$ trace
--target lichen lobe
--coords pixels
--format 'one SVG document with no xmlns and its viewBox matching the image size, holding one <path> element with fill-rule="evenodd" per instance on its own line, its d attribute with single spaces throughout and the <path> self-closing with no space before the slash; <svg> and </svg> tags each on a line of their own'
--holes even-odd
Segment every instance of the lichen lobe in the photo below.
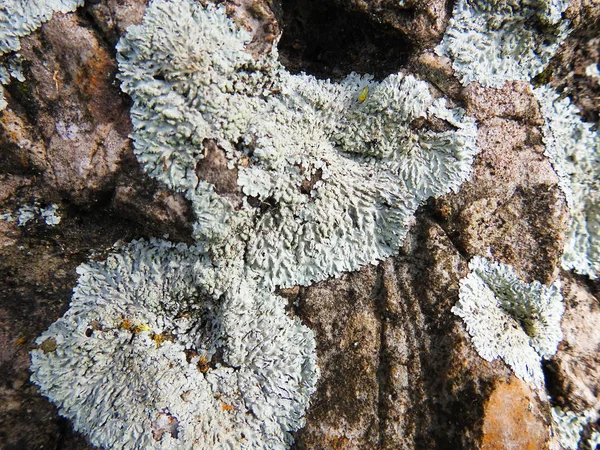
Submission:
<svg viewBox="0 0 600 450">
<path fill-rule="evenodd" d="M 452 308 L 452 312 L 461 317 L 464 321 L 473 343 L 481 357 L 489 361 L 500 357 L 509 365 L 517 376 L 539 388 L 544 385 L 544 377 L 540 363 L 542 358 L 547 358 L 556 353 L 558 345 L 563 336 L 560 323 L 564 309 L 559 280 L 547 287 L 537 281 L 527 283 L 519 279 L 513 268 L 507 265 L 492 262 L 480 257 L 475 257 L 468 263 L 472 272 L 460 281 L 459 302 Z"/>
</svg>

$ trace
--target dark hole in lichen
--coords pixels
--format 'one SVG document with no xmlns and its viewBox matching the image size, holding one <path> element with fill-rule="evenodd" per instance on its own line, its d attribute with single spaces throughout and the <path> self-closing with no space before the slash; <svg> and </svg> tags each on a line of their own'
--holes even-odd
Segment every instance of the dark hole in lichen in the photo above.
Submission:
<svg viewBox="0 0 600 450">
<path fill-rule="evenodd" d="M 560 375 L 560 370 L 557 362 L 552 360 L 542 360 L 542 366 L 545 382 L 545 386 L 550 396 L 552 406 L 565 406 L 568 396 L 568 392 L 565 391 L 565 386 Z"/>
<path fill-rule="evenodd" d="M 159 348 L 166 342 L 175 342 L 176 338 L 172 333 L 170 330 L 166 330 L 161 333 L 152 333 L 151 338 L 154 342 L 157 348 Z"/>
<path fill-rule="evenodd" d="M 84 333 L 86 337 L 90 337 L 92 336 L 94 331 L 101 331 L 102 329 L 102 325 L 96 320 L 92 320 L 94 321 L 89 322 L 87 327 Z"/>
<path fill-rule="evenodd" d="M 310 179 L 303 180 L 300 186 L 300 192 L 305 195 L 310 195 L 310 194 L 314 187 L 317 182 L 322 180 L 323 173 L 322 169 L 318 168 L 311 176 Z"/>
<path fill-rule="evenodd" d="M 253 207 L 259 209 L 261 213 L 265 213 L 277 207 L 277 201 L 273 197 L 269 197 L 263 200 L 258 197 L 254 197 L 248 196 L 247 198 L 248 204 Z"/>
<path fill-rule="evenodd" d="M 204 153 L 204 158 L 198 161 L 196 167 L 196 173 L 199 178 L 208 182 L 214 186 L 216 192 L 222 195 L 239 195 L 239 187 L 237 183 L 237 169 L 230 169 L 228 166 L 229 161 L 224 150 L 220 148 L 214 140 L 206 139 L 203 141 Z"/>
<path fill-rule="evenodd" d="M 406 39 L 396 30 L 386 24 L 376 23 L 365 14 L 346 11 L 341 7 L 324 0 L 282 0 L 283 13 L 279 20 L 283 33 L 278 46 L 281 62 L 293 73 L 305 72 L 320 78 L 329 78 L 338 80 L 353 71 L 360 73 L 370 73 L 379 78 L 383 78 L 391 73 L 396 73 L 406 62 L 413 49 Z"/>
<path fill-rule="evenodd" d="M 217 366 L 227 366 L 224 361 L 223 350 L 219 347 L 212 356 L 205 353 L 198 353 L 197 351 L 190 349 L 185 351 L 186 361 L 191 364 L 196 364 L 198 370 L 202 373 L 206 373 L 212 370 L 217 368 Z"/>
<path fill-rule="evenodd" d="M 409 125 L 411 129 L 416 131 L 426 129 L 441 133 L 451 131 L 455 132 L 459 129 L 447 121 L 442 119 L 437 118 L 432 116 L 432 117 L 426 119 L 421 117 L 415 119 L 411 121 Z"/>
</svg>

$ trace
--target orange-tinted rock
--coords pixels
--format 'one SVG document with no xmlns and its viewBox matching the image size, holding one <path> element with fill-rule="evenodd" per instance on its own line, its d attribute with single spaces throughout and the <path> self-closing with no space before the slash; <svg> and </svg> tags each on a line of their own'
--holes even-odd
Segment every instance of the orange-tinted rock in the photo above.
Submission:
<svg viewBox="0 0 600 450">
<path fill-rule="evenodd" d="M 509 383 L 499 381 L 484 408 L 483 437 L 480 450 L 542 450 L 548 448 L 550 436 L 550 429 L 537 396 L 523 381 L 511 376 Z"/>
</svg>

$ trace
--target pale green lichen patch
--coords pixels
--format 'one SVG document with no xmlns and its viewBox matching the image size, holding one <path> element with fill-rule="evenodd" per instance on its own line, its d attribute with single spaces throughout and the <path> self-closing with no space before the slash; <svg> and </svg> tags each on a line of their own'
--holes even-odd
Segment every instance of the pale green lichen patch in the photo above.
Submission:
<svg viewBox="0 0 600 450">
<path fill-rule="evenodd" d="M 518 377 L 539 387 L 543 385 L 544 379 L 541 367 L 541 360 L 556 353 L 557 347 L 562 338 L 560 323 L 564 309 L 559 281 L 547 287 L 537 281 L 527 283 L 519 279 L 513 269 L 507 265 L 492 262 L 480 257 L 474 257 L 468 265 L 472 272 L 460 281 L 459 302 L 452 308 L 452 312 L 461 317 L 464 321 L 473 343 L 481 357 L 490 362 L 501 357 Z"/>
<path fill-rule="evenodd" d="M 560 444 L 564 450 L 576 450 L 580 448 L 581 434 L 587 425 L 598 418 L 598 413 L 593 409 L 588 410 L 578 413 L 554 406 L 551 410 L 553 422 L 553 432 L 557 437 Z M 595 432 L 586 443 L 590 450 L 596 450 L 599 443 L 597 434 L 599 433 Z"/>
<path fill-rule="evenodd" d="M 73 11 L 79 6 L 83 5 L 83 0 L 3 0 L 0 4 L 0 56 L 10 52 L 18 51 L 21 48 L 20 43 L 20 38 L 29 34 L 51 18 L 54 13 L 59 12 L 65 13 Z M 8 84 L 10 80 L 10 76 L 15 76 L 11 70 L 0 65 L 0 83 L 4 84 Z M 5 109 L 7 105 L 4 96 L 4 90 L 0 85 L 0 110 Z"/>
<path fill-rule="evenodd" d="M 39 223 L 43 221 L 48 226 L 55 226 L 59 224 L 61 220 L 61 217 L 58 213 L 58 207 L 55 203 L 46 207 L 42 207 L 36 202 L 32 203 L 34 204 L 21 206 L 14 214 L 16 217 L 10 212 L 0 214 L 0 219 L 9 222 L 17 221 L 18 226 L 23 227 L 32 221 L 35 221 Z"/>
<path fill-rule="evenodd" d="M 285 313 L 283 300 L 259 288 L 254 281 L 241 278 L 235 268 L 228 268 L 225 274 L 216 269 L 201 248 L 153 240 L 133 242 L 102 262 L 91 262 L 78 267 L 79 278 L 69 311 L 38 338 L 39 349 L 32 351 L 32 380 L 58 407 L 61 415 L 71 419 L 76 430 L 84 432 L 93 444 L 105 448 L 148 449 L 227 449 L 232 448 L 287 449 L 293 440 L 290 433 L 304 425 L 303 415 L 317 380 L 314 334 L 295 319 L 290 319 Z"/>
<path fill-rule="evenodd" d="M 597 131 L 593 131 L 593 124 L 582 121 L 578 110 L 567 97 L 563 98 L 550 87 L 541 87 L 534 90 L 545 119 L 543 137 L 546 148 L 545 154 L 549 157 L 558 176 L 560 185 L 565 194 L 571 217 L 569 230 L 561 264 L 565 269 L 597 279 L 600 272 L 600 136 Z"/>
<path fill-rule="evenodd" d="M 598 64 L 593 63 L 586 67 L 585 73 L 587 76 L 597 80 L 600 80 L 600 71 L 598 67 Z"/>
<path fill-rule="evenodd" d="M 528 81 L 542 72 L 559 46 L 567 36 L 569 22 L 562 19 L 562 14 L 570 4 L 568 0 L 457 0 L 443 40 L 436 50 L 439 55 L 446 55 L 452 59 L 455 72 L 464 85 L 476 81 L 487 87 L 499 87 L 507 81 Z"/>
<path fill-rule="evenodd" d="M 195 237 L 207 240 L 213 252 L 225 259 L 242 259 L 267 286 L 305 284 L 374 263 L 396 251 L 404 239 L 416 208 L 431 196 L 439 196 L 457 188 L 469 175 L 475 153 L 476 124 L 458 108 L 448 108 L 442 99 L 434 99 L 427 84 L 401 72 L 376 83 L 371 77 L 352 74 L 339 83 L 315 79 L 309 75 L 292 75 L 279 64 L 275 48 L 257 62 L 246 50 L 251 37 L 227 18 L 224 9 L 187 0 L 165 1 L 157 0 L 151 3 L 141 26 L 132 27 L 118 45 L 121 88 L 133 97 L 134 151 L 147 172 L 173 188 L 184 191 L 193 204 L 196 217 Z M 196 168 L 204 156 L 203 140 L 212 139 L 227 153 L 231 169 L 236 169 L 243 199 L 239 207 L 215 192 L 213 186 L 197 177 Z M 444 122 L 446 129 L 438 130 L 410 126 L 418 119 Z"/>
</svg>

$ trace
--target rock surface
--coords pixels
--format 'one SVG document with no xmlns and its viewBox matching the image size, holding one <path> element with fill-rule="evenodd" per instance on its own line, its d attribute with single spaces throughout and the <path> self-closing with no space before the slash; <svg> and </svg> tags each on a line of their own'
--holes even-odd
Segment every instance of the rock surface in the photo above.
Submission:
<svg viewBox="0 0 600 450">
<path fill-rule="evenodd" d="M 458 299 L 458 281 L 468 273 L 468 262 L 475 254 L 513 265 L 523 280 L 548 283 L 560 276 L 567 309 L 563 320 L 564 342 L 544 370 L 552 403 L 576 411 L 600 407 L 600 305 L 600 283 L 564 272 L 559 264 L 568 220 L 566 203 L 541 141 L 541 114 L 529 86 L 517 82 L 496 90 L 458 84 L 447 62 L 430 51 L 441 38 L 452 6 L 439 0 L 406 2 L 342 0 L 300 2 L 296 0 L 246 2 L 230 0 L 225 3 L 236 20 L 254 31 L 257 54 L 271 46 L 280 29 L 284 32 L 278 47 L 288 68 L 338 79 L 352 70 L 383 75 L 405 68 L 428 80 L 479 121 L 478 145 L 483 149 L 476 159 L 471 179 L 456 192 L 422 206 L 404 246 L 397 256 L 335 279 L 280 292 L 290 300 L 290 311 L 316 332 L 321 379 L 294 449 L 551 449 L 550 406 L 545 393 L 533 392 L 500 361 L 487 362 L 477 355 L 461 320 L 449 311 Z M 116 241 L 169 234 L 169 239 L 190 242 L 192 220 L 188 204 L 179 194 L 168 191 L 143 174 L 133 155 L 130 139 L 129 99 L 117 88 L 114 45 L 130 24 L 139 22 L 147 4 L 142 0 L 93 0 L 75 13 L 57 16 L 21 42 L 26 82 L 13 81 L 7 88 L 8 109 L 0 113 L 0 212 L 16 217 L 22 205 L 57 205 L 61 221 L 52 227 L 38 217 L 21 227 L 16 221 L 0 220 L 0 393 L 0 447 L 4 449 L 92 449 L 28 380 L 29 353 L 37 336 L 66 311 L 76 279 L 75 266 L 91 258 L 101 258 Z M 544 74 L 555 87 L 567 88 L 587 121 L 598 123 L 600 107 L 600 82 L 584 75 L 586 66 L 600 61 L 600 3 L 590 0 L 575 1 L 570 9 L 576 29 Z M 198 170 L 228 192 L 236 189 L 215 150 Z"/>
</svg>

